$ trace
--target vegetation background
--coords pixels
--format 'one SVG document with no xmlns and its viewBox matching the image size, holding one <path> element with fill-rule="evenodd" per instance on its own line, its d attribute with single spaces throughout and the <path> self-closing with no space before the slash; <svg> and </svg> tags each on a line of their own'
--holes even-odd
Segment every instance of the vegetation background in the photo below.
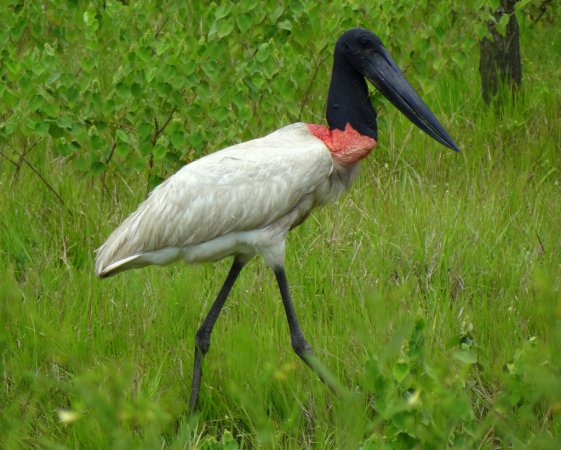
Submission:
<svg viewBox="0 0 561 450">
<path fill-rule="evenodd" d="M 561 102 L 561 6 L 555 1 L 522 0 L 517 3 L 524 80 L 515 105 L 508 96 L 495 108 L 484 105 L 479 89 L 478 46 L 499 0 L 462 2 L 421 0 L 374 1 L 243 0 L 239 2 L 154 1 L 2 0 L 0 10 L 0 449 L 365 448 L 561 449 L 561 296 L 560 292 Z M 334 42 L 345 29 L 360 26 L 374 30 L 464 151 L 457 156 L 426 137 L 373 91 L 372 100 L 380 112 L 380 141 L 349 196 L 320 211 L 291 234 L 286 266 L 301 324 L 321 360 L 347 389 L 337 398 L 292 353 L 280 298 L 272 275 L 259 260 L 244 271 L 218 323 L 208 355 L 198 417 L 187 417 L 194 335 L 228 269 L 229 262 L 187 268 L 181 265 L 132 271 L 101 283 L 93 274 L 94 251 L 150 189 L 185 163 L 228 145 L 258 136 L 295 121 L 322 123 Z"/>
</svg>

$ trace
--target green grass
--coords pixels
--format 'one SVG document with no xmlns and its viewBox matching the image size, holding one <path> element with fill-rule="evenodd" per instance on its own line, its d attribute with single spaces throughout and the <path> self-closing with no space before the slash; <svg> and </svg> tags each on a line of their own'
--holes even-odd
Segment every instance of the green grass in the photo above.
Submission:
<svg viewBox="0 0 561 450">
<path fill-rule="evenodd" d="M 110 195 L 102 193 L 100 179 L 80 174 L 53 155 L 48 145 L 40 144 L 28 157 L 65 200 L 64 208 L 33 172 L 24 165 L 18 175 L 6 159 L 0 162 L 0 447 L 8 449 L 39 448 L 236 448 L 410 448 L 558 448 L 561 444 L 560 286 L 561 148 L 561 93 L 558 88 L 561 34 L 549 28 L 544 35 L 557 37 L 523 43 L 525 78 L 520 102 L 497 114 L 480 103 L 475 69 L 426 98 L 465 151 L 458 156 L 438 146 L 384 104 L 378 149 L 362 164 L 362 174 L 350 193 L 335 204 L 317 212 L 288 238 L 287 271 L 302 328 L 320 359 L 347 389 L 343 396 L 334 396 L 292 352 L 284 313 L 273 275 L 259 259 L 245 267 L 218 322 L 205 363 L 199 416 L 191 420 L 187 414 L 195 333 L 227 273 L 229 262 L 190 267 L 146 268 L 100 282 L 93 274 L 93 251 L 145 195 L 144 176 L 138 181 L 109 180 Z M 61 411 L 77 413 L 69 420 Z"/>
</svg>

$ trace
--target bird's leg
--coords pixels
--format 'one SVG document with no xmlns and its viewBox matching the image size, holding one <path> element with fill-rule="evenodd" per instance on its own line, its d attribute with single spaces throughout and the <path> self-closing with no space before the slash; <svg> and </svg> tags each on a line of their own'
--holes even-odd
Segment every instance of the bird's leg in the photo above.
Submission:
<svg viewBox="0 0 561 450">
<path fill-rule="evenodd" d="M 202 374 L 202 361 L 210 346 L 210 337 L 217 319 L 222 309 L 232 287 L 245 263 L 240 260 L 236 257 L 225 281 L 219 293 L 203 323 L 196 333 L 195 342 L 194 364 L 192 382 L 191 395 L 189 405 L 190 412 L 194 413 L 197 407 L 199 393 Z"/>
<path fill-rule="evenodd" d="M 323 382 L 328 385 L 333 392 L 340 392 L 340 387 L 333 377 L 320 363 L 315 356 L 312 348 L 304 337 L 298 322 L 289 290 L 285 272 L 283 267 L 273 269 L 281 292 L 282 299 L 288 322 L 291 338 L 291 343 L 294 351 L 311 369 L 315 371 Z"/>
</svg>

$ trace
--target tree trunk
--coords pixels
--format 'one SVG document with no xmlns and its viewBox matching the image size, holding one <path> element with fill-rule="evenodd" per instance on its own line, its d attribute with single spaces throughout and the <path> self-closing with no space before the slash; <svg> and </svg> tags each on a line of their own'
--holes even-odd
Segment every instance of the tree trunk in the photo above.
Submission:
<svg viewBox="0 0 561 450">
<path fill-rule="evenodd" d="M 481 84 L 483 99 L 488 104 L 498 93 L 502 84 L 509 85 L 514 98 L 522 80 L 522 72 L 520 58 L 519 31 L 517 20 L 513 10 L 517 0 L 500 0 L 500 7 L 493 13 L 497 22 L 490 20 L 487 25 L 492 39 L 484 38 L 480 44 L 480 66 Z M 498 31 L 496 25 L 505 14 L 510 16 L 506 29 L 506 33 L 503 37 Z"/>
</svg>

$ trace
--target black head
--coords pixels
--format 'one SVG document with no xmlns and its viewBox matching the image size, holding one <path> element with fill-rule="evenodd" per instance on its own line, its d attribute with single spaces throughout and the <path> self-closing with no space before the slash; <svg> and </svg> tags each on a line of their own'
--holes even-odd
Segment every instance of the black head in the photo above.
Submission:
<svg viewBox="0 0 561 450">
<path fill-rule="evenodd" d="M 364 75 L 367 69 L 368 61 L 372 56 L 376 52 L 383 48 L 382 42 L 378 36 L 365 29 L 356 28 L 358 29 L 352 29 L 344 33 L 337 41 L 334 54 L 336 58 L 343 58 L 349 62 L 358 72 Z"/>
<path fill-rule="evenodd" d="M 368 93 L 364 77 L 368 80 L 405 115 L 416 125 L 440 143 L 458 152 L 460 150 L 430 110 L 411 86 L 392 59 L 379 38 L 368 30 L 362 29 L 351 29 L 341 36 L 335 45 L 333 74 L 328 101 L 327 119 L 331 127 L 343 129 L 347 122 L 360 132 L 376 137 L 376 113 L 368 99 Z"/>
</svg>

